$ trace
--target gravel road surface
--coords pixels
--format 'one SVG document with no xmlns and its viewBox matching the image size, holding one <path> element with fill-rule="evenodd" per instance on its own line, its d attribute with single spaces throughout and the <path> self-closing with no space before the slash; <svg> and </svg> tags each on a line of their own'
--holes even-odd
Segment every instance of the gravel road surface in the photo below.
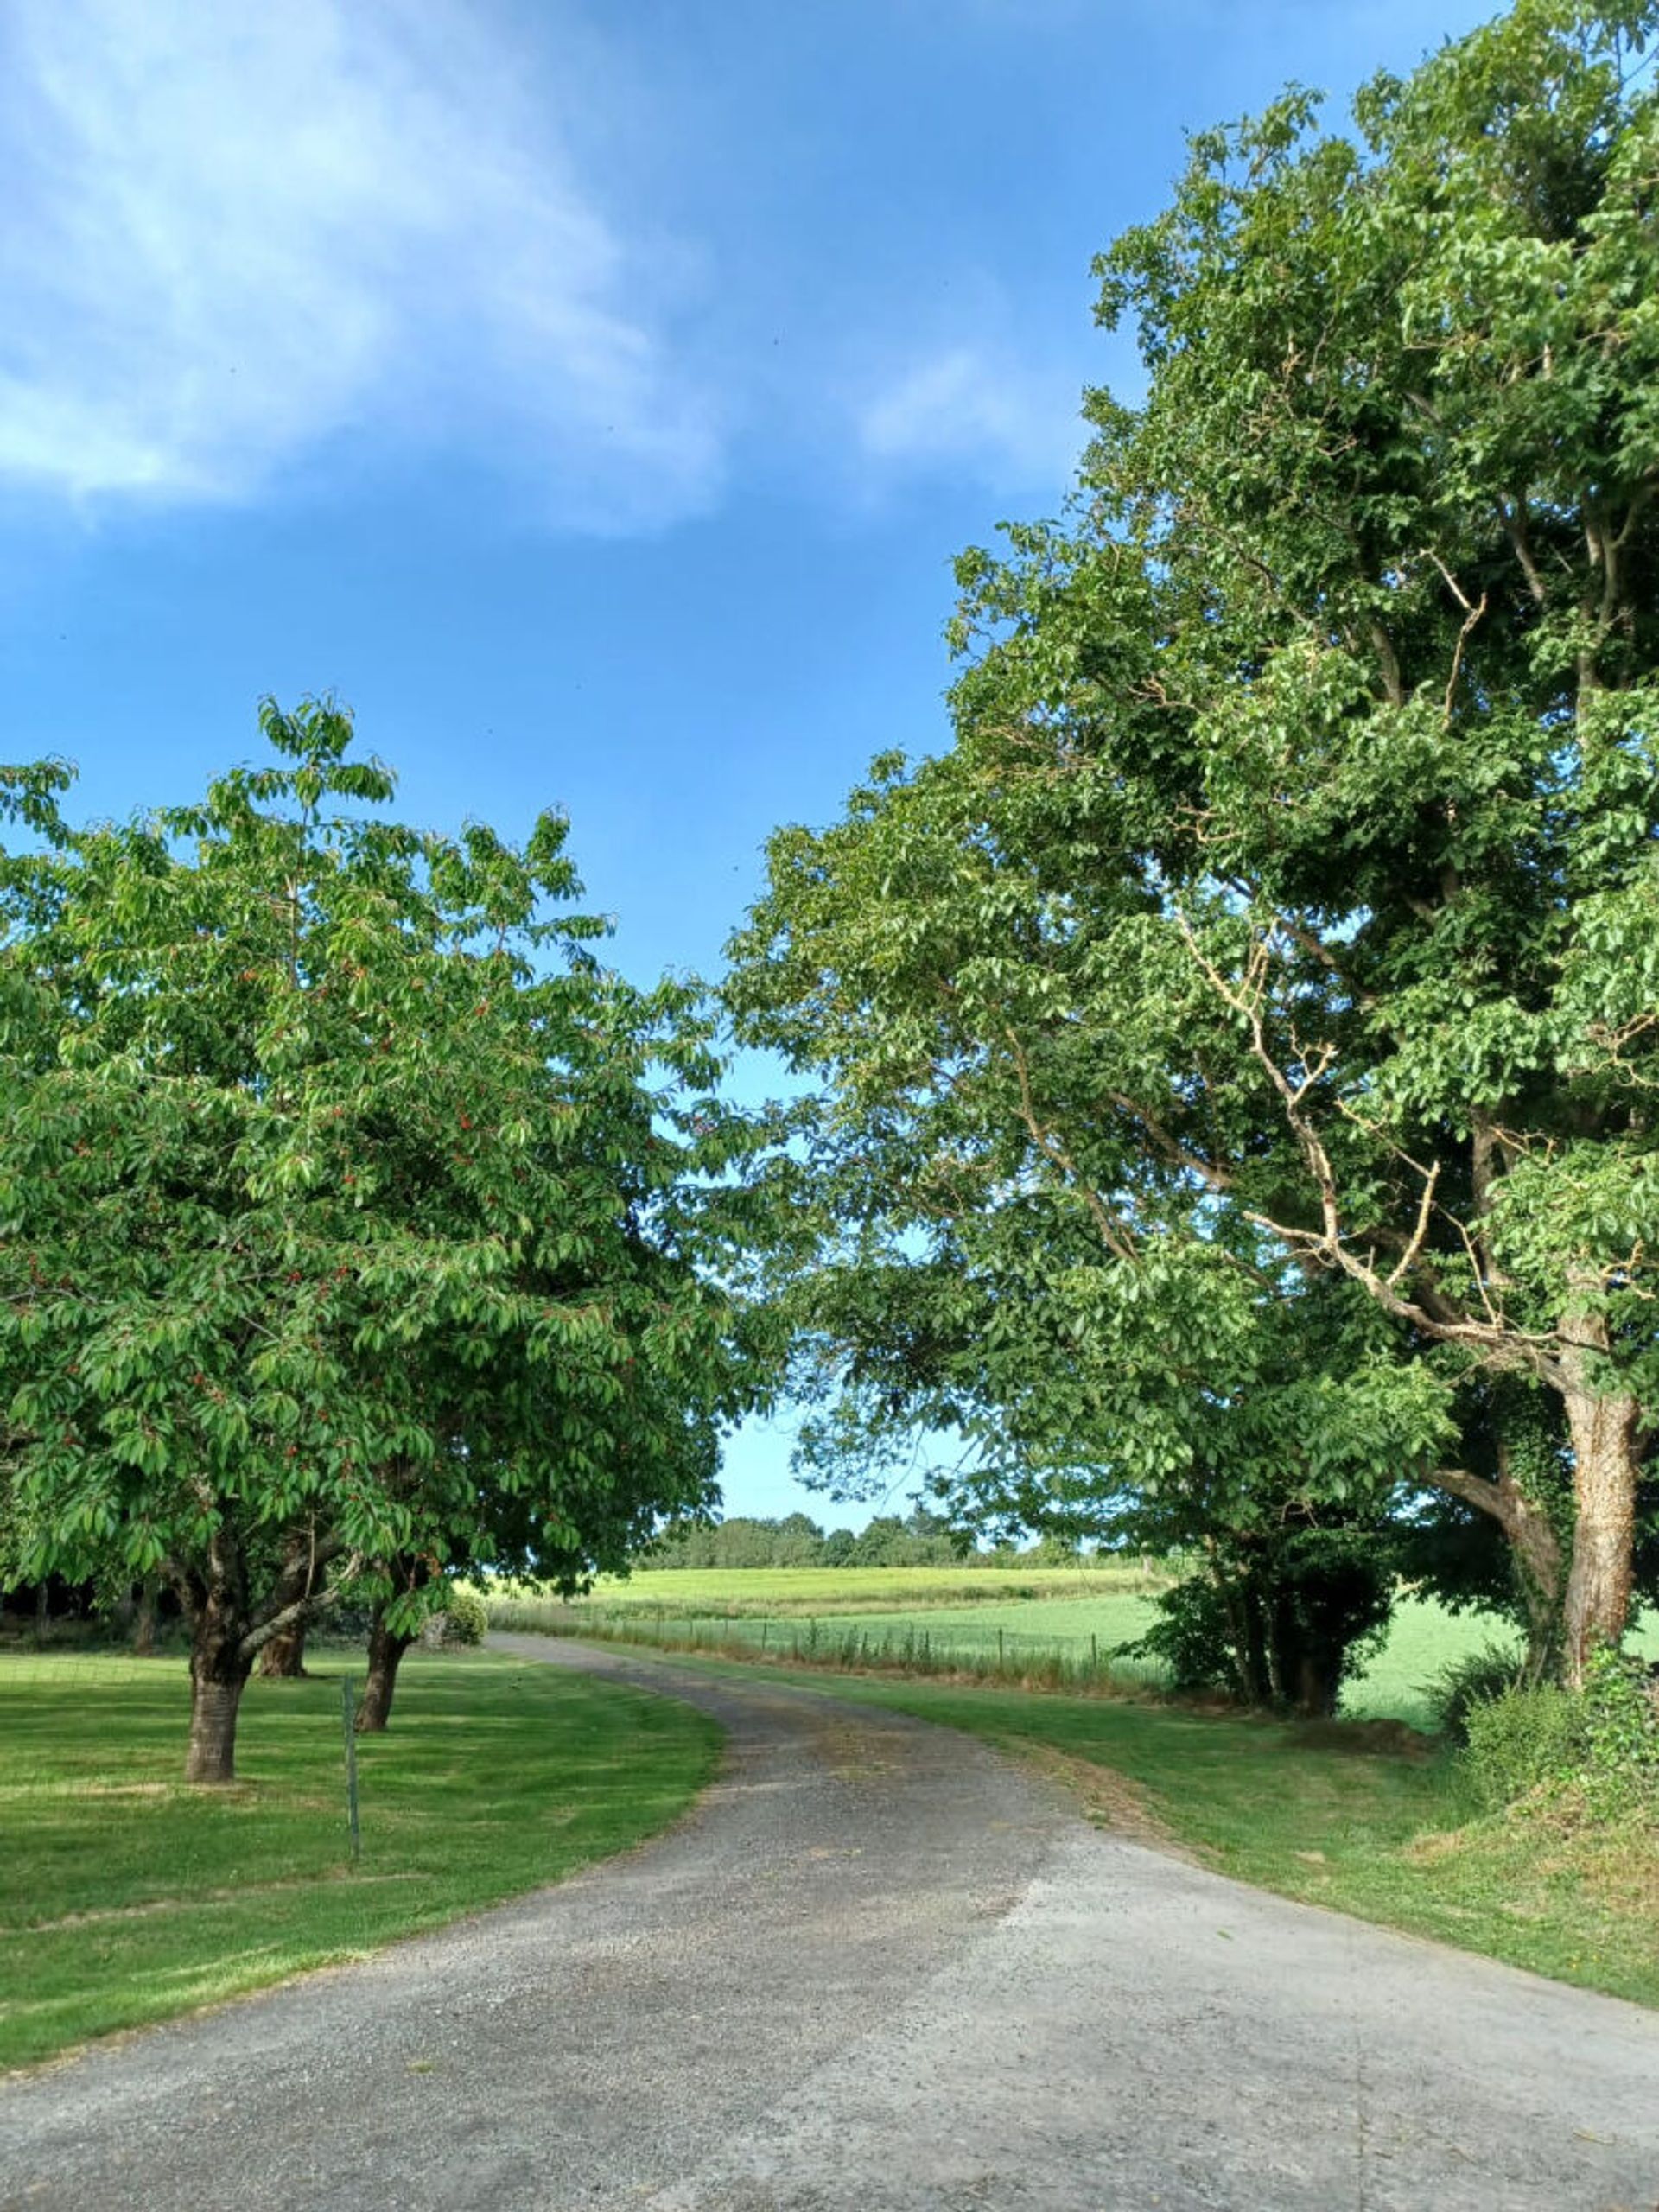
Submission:
<svg viewBox="0 0 1659 2212">
<path fill-rule="evenodd" d="M 803 1690 L 711 1678 L 657 1660 L 530 1639 L 496 1638 L 507 1649 L 672 1692 L 714 1714 L 729 1732 L 725 1771 L 690 1817 L 654 1845 L 451 1929 L 0 2086 L 0 2205 L 37 2212 L 211 2212 L 251 2205 L 319 2212 L 1655 2212 L 1659 2206 L 1659 2016 L 1263 1895 L 1088 1827 L 1046 1785 L 965 1737 Z"/>
</svg>

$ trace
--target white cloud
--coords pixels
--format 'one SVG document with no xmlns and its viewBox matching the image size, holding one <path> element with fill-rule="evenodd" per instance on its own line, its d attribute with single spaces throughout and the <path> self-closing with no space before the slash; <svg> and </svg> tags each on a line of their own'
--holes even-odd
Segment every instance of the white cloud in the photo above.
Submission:
<svg viewBox="0 0 1659 2212">
<path fill-rule="evenodd" d="M 868 391 L 855 418 L 859 443 L 871 459 L 906 471 L 962 471 L 997 489 L 1064 484 L 1084 440 L 1079 418 L 1082 376 L 1074 371 L 1034 367 L 1001 351 L 964 344 L 930 352 Z"/>
<path fill-rule="evenodd" d="M 10 206 L 0 247 L 0 475 L 79 496 L 122 493 L 175 499 L 245 498 L 327 439 L 393 440 L 503 459 L 557 521 L 600 530 L 650 526 L 706 503 L 720 469 L 721 429 L 711 401 L 671 358 L 652 279 L 576 178 L 553 117 L 554 96 L 580 100 L 582 85 L 543 85 L 474 0 L 10 0 L 0 17 L 0 183 Z M 531 20 L 556 35 L 556 20 L 543 8 Z"/>
</svg>

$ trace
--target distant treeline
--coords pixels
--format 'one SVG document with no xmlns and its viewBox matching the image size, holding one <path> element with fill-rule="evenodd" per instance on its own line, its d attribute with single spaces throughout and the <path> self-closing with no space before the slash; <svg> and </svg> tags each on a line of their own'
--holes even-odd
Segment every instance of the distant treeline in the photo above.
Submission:
<svg viewBox="0 0 1659 2212">
<path fill-rule="evenodd" d="M 844 1528 L 826 1530 L 800 1511 L 779 1519 L 735 1516 L 713 1526 L 688 1526 L 670 1532 L 635 1562 L 638 1569 L 965 1565 L 1014 1567 L 1073 1563 L 1077 1553 L 1050 1541 L 1028 1549 L 976 1550 L 968 1537 L 954 1533 L 942 1518 L 918 1508 L 907 1516 L 878 1516 L 861 1532 Z"/>
</svg>

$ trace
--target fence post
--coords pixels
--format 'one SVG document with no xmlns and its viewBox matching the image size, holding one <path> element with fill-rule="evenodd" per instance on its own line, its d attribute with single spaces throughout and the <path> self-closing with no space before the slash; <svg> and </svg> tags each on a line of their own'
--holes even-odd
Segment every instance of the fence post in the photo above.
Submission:
<svg viewBox="0 0 1659 2212">
<path fill-rule="evenodd" d="M 999 1625 L 997 1631 L 998 1661 L 999 1672 L 1002 1671 L 1004 1662 L 1005 1630 Z"/>
<path fill-rule="evenodd" d="M 356 1861 L 360 1856 L 360 1837 L 357 1765 L 355 1741 L 353 1686 L 350 1676 L 342 1678 L 342 1707 L 346 1791 L 352 1858 Z"/>
<path fill-rule="evenodd" d="M 1097 1674 L 1099 1662 L 1097 1633 L 1090 1632 L 1091 1668 Z"/>
</svg>

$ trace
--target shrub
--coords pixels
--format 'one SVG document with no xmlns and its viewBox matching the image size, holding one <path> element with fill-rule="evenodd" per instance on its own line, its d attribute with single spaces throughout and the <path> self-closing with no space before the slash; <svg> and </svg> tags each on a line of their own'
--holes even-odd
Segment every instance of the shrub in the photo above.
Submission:
<svg viewBox="0 0 1659 2212">
<path fill-rule="evenodd" d="M 1570 1792 L 1582 1814 L 1598 1821 L 1634 1815 L 1659 1815 L 1659 1692 L 1643 1661 L 1605 1649 L 1591 1657 L 1582 1691 L 1576 1694 L 1554 1687 L 1516 1688 L 1468 1705 L 1464 1770 L 1480 1800 L 1490 1808 L 1506 1805 L 1542 1789 L 1558 1801 Z"/>
<path fill-rule="evenodd" d="M 1465 1714 L 1464 1771 L 1480 1802 L 1492 1809 L 1507 1805 L 1545 1784 L 1563 1786 L 1578 1778 L 1589 1751 L 1588 1716 L 1585 1700 L 1555 1686 L 1527 1688 L 1510 1687 L 1497 1695 L 1471 1701 Z"/>
<path fill-rule="evenodd" d="M 1375 1529 L 1354 1522 L 1318 1526 L 1304 1520 L 1264 1530 L 1239 1529 L 1222 1533 L 1212 1544 L 1206 1573 L 1178 1584 L 1155 1599 L 1160 1619 L 1135 1642 L 1116 1647 L 1113 1656 L 1160 1662 L 1179 1691 L 1224 1690 L 1242 1703 L 1293 1711 L 1306 1718 L 1326 1717 L 1337 1709 L 1341 1687 L 1380 1640 L 1393 1609 L 1394 1581 L 1392 1555 Z"/>
<path fill-rule="evenodd" d="M 1522 1658 L 1512 1646 L 1491 1642 L 1452 1661 L 1421 1688 L 1433 1716 L 1435 1730 L 1460 1745 L 1468 1743 L 1468 1718 L 1474 1707 L 1492 1702 L 1519 1686 Z"/>
<path fill-rule="evenodd" d="M 481 1645 L 490 1624 L 488 1611 L 484 1599 L 469 1590 L 456 1588 L 448 1592 L 441 1618 L 440 1642 L 448 1647 Z"/>
<path fill-rule="evenodd" d="M 1110 1657 L 1154 1662 L 1167 1669 L 1173 1688 L 1185 1694 L 1215 1688 L 1237 1697 L 1240 1687 L 1232 1652 L 1230 1624 L 1222 1593 L 1209 1579 L 1197 1575 L 1160 1595 L 1157 1600 L 1158 1619 L 1137 1638 L 1111 1647 Z"/>
</svg>

